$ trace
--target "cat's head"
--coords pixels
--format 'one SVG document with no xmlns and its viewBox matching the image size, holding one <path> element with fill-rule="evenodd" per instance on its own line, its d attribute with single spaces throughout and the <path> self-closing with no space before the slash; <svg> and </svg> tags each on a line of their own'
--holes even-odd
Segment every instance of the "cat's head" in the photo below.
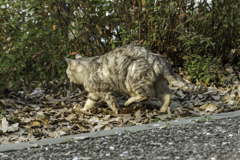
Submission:
<svg viewBox="0 0 240 160">
<path fill-rule="evenodd" d="M 82 84 L 81 77 L 81 72 L 84 70 L 85 66 L 81 64 L 81 62 L 82 56 L 78 54 L 76 54 L 75 57 L 77 59 L 70 59 L 65 57 L 66 60 L 68 64 L 68 67 L 66 71 L 67 77 L 69 78 L 70 82 L 72 82 L 76 84 Z"/>
</svg>

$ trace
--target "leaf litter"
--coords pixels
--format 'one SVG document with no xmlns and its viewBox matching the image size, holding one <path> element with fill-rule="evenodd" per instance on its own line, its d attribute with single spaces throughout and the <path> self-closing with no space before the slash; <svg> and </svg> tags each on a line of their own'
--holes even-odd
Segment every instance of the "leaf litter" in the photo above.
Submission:
<svg viewBox="0 0 240 160">
<path fill-rule="evenodd" d="M 240 88 L 239 81 L 229 82 L 223 87 L 217 87 L 213 85 L 209 87 L 207 92 L 202 94 L 188 93 L 173 87 L 172 100 L 166 114 L 160 114 L 159 110 L 162 104 L 159 100 L 154 98 L 148 102 L 134 104 L 125 108 L 124 103 L 128 98 L 127 96 L 117 97 L 117 106 L 119 110 L 119 114 L 117 115 L 110 109 L 104 101 L 99 101 L 99 103 L 88 112 L 82 110 L 87 99 L 87 95 L 85 91 L 81 92 L 83 90 L 81 86 L 75 86 L 74 90 L 70 92 L 67 90 L 68 84 L 66 80 L 55 80 L 43 85 L 39 86 L 30 92 L 26 88 L 18 92 L 11 92 L 4 95 L 0 95 L 0 106 L 1 112 L 0 117 L 1 121 L 0 126 L 0 144 L 4 144 L 26 142 L 34 141 L 42 139 L 51 138 L 90 132 L 95 132 L 103 130 L 110 130 L 116 127 L 124 127 L 151 123 L 155 123 L 199 116 L 208 115 L 238 110 L 240 109 L 239 100 L 240 102 Z M 73 139 L 84 139 L 89 137 L 77 137 Z"/>
</svg>

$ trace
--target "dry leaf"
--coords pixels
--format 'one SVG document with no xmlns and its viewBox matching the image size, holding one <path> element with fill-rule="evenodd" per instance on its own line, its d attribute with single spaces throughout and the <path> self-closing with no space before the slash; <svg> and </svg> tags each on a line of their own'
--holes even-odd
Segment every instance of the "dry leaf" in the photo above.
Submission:
<svg viewBox="0 0 240 160">
<path fill-rule="evenodd" d="M 35 126 L 40 127 L 42 124 L 38 121 L 32 121 L 31 126 L 31 127 Z"/>
<path fill-rule="evenodd" d="M 99 121 L 98 117 L 92 117 L 92 118 L 88 120 L 91 124 L 92 122 L 95 123 L 100 123 L 100 119 Z"/>
<path fill-rule="evenodd" d="M 94 127 L 94 129 L 99 130 L 105 126 L 101 124 L 98 124 L 98 125 Z"/>
<path fill-rule="evenodd" d="M 138 111 L 134 113 L 135 117 L 138 119 L 142 118 L 141 117 L 141 111 L 139 109 Z"/>
<path fill-rule="evenodd" d="M 107 116 L 103 116 L 105 117 L 101 119 L 103 120 L 109 120 L 110 119 L 110 115 L 105 115 Z"/>
<path fill-rule="evenodd" d="M 9 125 L 7 119 L 6 121 L 6 117 L 3 117 L 2 120 L 2 130 L 5 134 L 7 132 Z"/>
<path fill-rule="evenodd" d="M 112 128 L 108 126 L 105 126 L 104 130 L 111 130 Z"/>
<path fill-rule="evenodd" d="M 27 140 L 32 141 L 36 141 L 37 139 L 33 136 L 32 136 Z"/>
<path fill-rule="evenodd" d="M 69 114 L 68 117 L 64 118 L 70 122 L 72 121 L 72 118 L 73 120 L 76 116 L 76 114 Z"/>
<path fill-rule="evenodd" d="M 200 107 L 198 108 L 201 110 L 205 110 L 208 105 L 209 104 L 205 104 Z"/>
<path fill-rule="evenodd" d="M 1 42 L 4 38 L 4 36 L 0 36 L 0 40 Z"/>
<path fill-rule="evenodd" d="M 79 53 L 76 52 L 72 52 L 71 55 L 75 55 Z"/>
<path fill-rule="evenodd" d="M 209 103 L 211 104 L 207 105 L 206 110 L 205 108 L 205 112 L 209 112 L 207 111 L 211 112 L 215 111 L 217 109 L 217 105 L 213 103 Z"/>
<path fill-rule="evenodd" d="M 5 116 L 4 118 L 3 116 L 2 121 L 2 126 L 1 131 L 2 129 L 3 133 L 5 133 L 9 131 L 9 132 L 13 132 L 18 130 L 18 127 L 19 123 L 12 124 L 10 127 L 9 124 Z"/>
<path fill-rule="evenodd" d="M 62 136 L 68 134 L 64 131 L 59 131 L 58 130 L 57 135 Z"/>
<path fill-rule="evenodd" d="M 19 123 L 14 123 L 16 124 L 12 124 L 12 125 L 8 127 L 8 131 L 9 131 L 13 132 L 18 130 Z"/>
<path fill-rule="evenodd" d="M 10 143 L 9 140 L 10 139 L 5 138 L 2 142 L 1 140 L 1 144 L 4 144 L 5 145 Z"/>
</svg>

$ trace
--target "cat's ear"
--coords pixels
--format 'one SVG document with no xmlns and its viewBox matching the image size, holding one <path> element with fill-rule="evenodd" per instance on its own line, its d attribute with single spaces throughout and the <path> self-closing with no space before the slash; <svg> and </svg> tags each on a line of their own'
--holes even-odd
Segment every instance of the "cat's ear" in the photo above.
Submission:
<svg viewBox="0 0 240 160">
<path fill-rule="evenodd" d="M 68 66 L 69 67 L 73 68 L 77 66 L 76 60 L 70 59 L 65 57 L 66 62 L 67 60 Z"/>
<path fill-rule="evenodd" d="M 78 59 L 83 58 L 81 55 L 77 54 L 75 55 L 75 59 Z"/>
<path fill-rule="evenodd" d="M 64 57 L 68 64 L 69 66 L 71 64 L 72 60 L 73 59 L 71 59 Z"/>
</svg>

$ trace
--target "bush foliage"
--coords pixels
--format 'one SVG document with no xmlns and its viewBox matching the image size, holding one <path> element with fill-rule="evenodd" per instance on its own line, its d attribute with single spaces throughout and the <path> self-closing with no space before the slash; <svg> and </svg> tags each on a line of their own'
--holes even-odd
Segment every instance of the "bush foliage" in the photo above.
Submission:
<svg viewBox="0 0 240 160">
<path fill-rule="evenodd" d="M 54 78 L 65 78 L 66 64 L 63 57 L 79 53 L 85 56 L 93 56 L 102 54 L 113 49 L 118 46 L 129 44 L 139 44 L 154 52 L 164 54 L 168 59 L 176 64 L 183 64 L 184 56 L 188 57 L 186 64 L 191 64 L 196 61 L 196 57 L 204 56 L 214 61 L 211 57 L 221 57 L 223 64 L 229 61 L 228 55 L 231 49 L 235 49 L 239 46 L 240 24 L 240 2 L 237 0 L 214 0 L 209 4 L 204 1 L 197 3 L 195 1 L 177 0 L 172 1 L 160 0 L 131 0 L 127 1 L 121 0 L 57 0 L 35 1 L 31 0 L 15 1 L 8 1 L 4 0 L 0 2 L 0 74 L 1 78 L 0 83 L 0 88 L 10 87 L 18 90 L 22 85 L 29 86 L 34 86 L 41 82 L 50 80 Z M 198 79 L 208 83 L 211 79 L 204 79 L 208 73 L 202 72 L 200 76 L 191 69 L 187 69 L 193 73 L 192 79 Z M 200 66 L 209 67 L 199 63 Z M 237 51 L 235 54 L 240 55 Z"/>
</svg>

